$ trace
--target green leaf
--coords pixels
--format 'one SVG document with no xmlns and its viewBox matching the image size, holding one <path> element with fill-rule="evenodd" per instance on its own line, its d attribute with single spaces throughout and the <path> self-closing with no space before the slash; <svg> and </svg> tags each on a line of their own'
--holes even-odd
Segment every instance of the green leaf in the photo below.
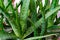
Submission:
<svg viewBox="0 0 60 40">
<path fill-rule="evenodd" d="M 46 16 L 45 19 L 46 19 L 52 15 L 53 14 L 60 9 L 60 6 L 57 7 L 49 11 L 45 16 Z M 54 10 L 54 11 L 53 12 L 53 10 Z"/>
<path fill-rule="evenodd" d="M 37 20 L 37 16 L 36 5 L 36 0 L 30 0 L 30 7 L 31 19 L 34 24 Z M 37 36 L 37 30 L 33 27 L 35 31 L 34 32 L 34 36 Z"/>
<path fill-rule="evenodd" d="M 31 40 L 43 38 L 49 37 L 54 35 L 57 36 L 57 34 L 51 34 L 43 36 L 33 37 L 25 39 L 26 40 Z"/>
<path fill-rule="evenodd" d="M 30 7 L 31 19 L 34 23 L 37 21 L 37 17 L 36 6 L 36 0 L 30 0 Z"/>
<path fill-rule="evenodd" d="M 0 30 L 3 30 L 4 26 L 3 28 L 3 18 L 1 14 L 0 15 Z"/>
<path fill-rule="evenodd" d="M 0 8 L 0 13 L 1 13 L 6 17 L 10 24 L 14 32 L 17 37 L 21 38 L 22 34 L 21 36 L 21 31 L 19 26 L 16 26 L 15 21 L 14 23 L 14 18 L 12 18 L 12 21 L 10 15 L 7 14 L 9 13 L 5 13 L 5 11 Z"/>
<path fill-rule="evenodd" d="M 1 14 L 0 17 L 0 38 L 1 40 L 6 39 L 12 38 L 16 38 L 17 37 L 13 34 L 10 34 L 4 31 L 3 28 L 4 30 L 3 23 L 3 18 Z M 0 8 L 0 13 L 3 13 L 1 9 Z M 9 15 L 8 14 L 8 16 L 9 16 Z"/>
<path fill-rule="evenodd" d="M 57 14 L 57 10 L 54 14 L 49 17 L 48 22 L 48 27 L 52 26 L 54 24 L 54 20 Z M 53 10 L 57 5 L 58 7 L 58 1 L 60 0 L 52 0 L 52 2 L 50 10 Z"/>
<path fill-rule="evenodd" d="M 5 39 L 16 38 L 16 36 L 15 35 L 10 33 L 10 34 L 3 31 L 0 31 L 0 38 L 1 40 Z"/>
<path fill-rule="evenodd" d="M 28 16 L 29 6 L 30 0 L 24 0 L 23 3 L 21 10 L 20 17 L 20 22 L 22 29 L 22 31 L 24 31 L 26 27 L 27 18 Z"/>
<path fill-rule="evenodd" d="M 56 29 L 60 29 L 60 26 L 56 25 L 53 25 L 53 26 L 46 28 L 52 30 Z"/>
<path fill-rule="evenodd" d="M 12 2 L 10 1 L 12 0 L 8 1 L 8 6 L 7 4 L 6 9 L 9 7 Z M 8 0 L 6 0 L 6 1 L 7 1 Z M 6 5 L 6 4 L 5 3 L 5 5 Z"/>
<path fill-rule="evenodd" d="M 0 0 L 0 7 L 4 8 L 4 5 L 3 0 Z"/>
<path fill-rule="evenodd" d="M 39 1 L 39 6 L 41 12 L 43 12 L 44 8 L 43 7 L 42 0 L 39 0 L 41 1 L 37 0 Z"/>
<path fill-rule="evenodd" d="M 54 25 L 52 26 L 47 28 L 47 32 L 50 33 L 56 33 L 60 32 L 60 26 L 56 25 Z"/>
<path fill-rule="evenodd" d="M 60 5 L 59 7 L 57 7 L 50 11 L 45 15 L 45 19 L 47 19 L 53 14 L 60 9 Z M 23 39 L 24 38 L 28 36 L 29 35 L 34 31 L 33 26 L 32 25 L 31 27 L 29 27 L 24 35 Z M 34 24 L 36 28 L 40 27 L 40 26 L 42 22 L 42 18 L 40 19 Z M 54 11 L 53 12 L 53 10 L 54 10 Z"/>
</svg>

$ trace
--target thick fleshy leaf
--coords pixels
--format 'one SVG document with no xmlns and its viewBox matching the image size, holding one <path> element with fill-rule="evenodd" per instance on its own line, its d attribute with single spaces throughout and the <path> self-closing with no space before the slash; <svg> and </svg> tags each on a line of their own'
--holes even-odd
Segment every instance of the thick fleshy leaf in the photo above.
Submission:
<svg viewBox="0 0 60 40">
<path fill-rule="evenodd" d="M 16 38 L 17 37 L 13 34 L 10 34 L 3 31 L 0 31 L 0 38 L 1 40 L 6 39 Z"/>
<path fill-rule="evenodd" d="M 36 0 L 30 0 L 30 7 L 31 19 L 34 24 L 37 20 L 37 16 L 36 5 Z M 37 36 L 37 32 L 36 28 L 34 28 L 35 32 L 34 30 L 34 36 Z"/>
<path fill-rule="evenodd" d="M 6 33 L 3 29 L 4 29 L 3 24 L 3 19 L 2 15 L 0 15 L 0 38 L 1 40 L 6 39 L 12 38 L 16 38 L 17 37 L 13 34 Z M 1 13 L 1 10 L 0 12 Z"/>
<path fill-rule="evenodd" d="M 53 14 L 60 9 L 60 5 L 59 7 L 57 7 L 50 11 L 45 15 L 45 19 L 47 19 Z M 22 38 L 24 38 L 29 35 L 34 31 L 33 26 L 32 26 L 29 28 L 28 29 L 24 35 L 24 37 Z M 42 18 L 40 19 L 34 24 L 36 28 L 40 27 L 40 26 L 42 22 Z M 53 10 L 54 10 L 54 11 L 53 12 Z"/>
<path fill-rule="evenodd" d="M 48 27 L 52 26 L 54 24 L 54 20 L 57 14 L 57 10 L 55 13 L 48 18 Z M 58 1 L 60 0 L 52 0 L 52 2 L 50 10 L 53 10 L 57 5 L 58 7 Z"/>
<path fill-rule="evenodd" d="M 54 25 L 52 26 L 47 28 L 47 32 L 50 33 L 55 33 L 60 32 L 60 26 L 56 25 Z"/>
<path fill-rule="evenodd" d="M 57 36 L 57 34 L 51 34 L 43 36 L 34 37 L 28 38 L 24 40 L 31 40 L 43 38 L 49 37 L 55 35 L 53 36 Z"/>
<path fill-rule="evenodd" d="M 16 26 L 16 25 L 13 20 L 13 19 L 12 17 L 12 21 L 10 15 L 7 14 L 9 13 L 5 13 L 4 10 L 0 9 L 0 13 L 1 13 L 6 17 L 10 24 L 13 30 L 16 35 L 16 36 L 21 38 L 21 36 L 20 27 Z"/>
<path fill-rule="evenodd" d="M 30 0 L 24 0 L 23 3 L 21 10 L 20 17 L 20 22 L 22 29 L 23 32 L 26 27 L 26 23 L 28 15 L 29 8 Z"/>
<path fill-rule="evenodd" d="M 50 27 L 47 28 L 51 30 L 52 28 L 52 30 L 56 29 L 60 29 L 60 26 L 56 25 L 53 25 Z"/>
</svg>

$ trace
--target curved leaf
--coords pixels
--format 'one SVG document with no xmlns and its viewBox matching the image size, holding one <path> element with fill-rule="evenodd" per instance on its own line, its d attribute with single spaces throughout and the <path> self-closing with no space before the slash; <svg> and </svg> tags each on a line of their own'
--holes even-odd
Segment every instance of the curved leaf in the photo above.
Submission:
<svg viewBox="0 0 60 40">
<path fill-rule="evenodd" d="M 47 19 L 53 14 L 60 9 L 60 5 L 59 7 L 57 7 L 50 11 L 46 14 L 45 15 L 45 19 Z M 28 36 L 29 35 L 34 31 L 33 26 L 32 25 L 31 27 L 29 27 L 24 35 L 23 39 L 24 38 Z M 42 22 L 42 18 L 40 19 L 34 24 L 36 28 L 40 27 L 40 26 Z M 53 10 L 54 10 L 54 11 L 53 12 Z"/>
<path fill-rule="evenodd" d="M 21 36 L 22 36 L 20 31 L 20 27 L 16 26 L 16 25 L 13 20 L 13 19 L 12 17 L 12 21 L 10 15 L 7 14 L 9 13 L 5 13 L 4 10 L 3 11 L 0 7 L 0 13 L 1 13 L 6 17 L 10 24 L 13 30 L 16 35 L 16 36 L 21 38 Z"/>
<path fill-rule="evenodd" d="M 57 36 L 57 34 L 51 34 L 43 36 L 33 37 L 25 39 L 26 40 L 31 40 L 43 38 L 53 36 L 53 35 Z"/>
</svg>

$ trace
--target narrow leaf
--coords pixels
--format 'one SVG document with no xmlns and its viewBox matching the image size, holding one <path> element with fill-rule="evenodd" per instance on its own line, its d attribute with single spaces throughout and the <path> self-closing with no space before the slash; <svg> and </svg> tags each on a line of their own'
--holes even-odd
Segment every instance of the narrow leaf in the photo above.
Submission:
<svg viewBox="0 0 60 40">
<path fill-rule="evenodd" d="M 59 7 L 57 7 L 50 11 L 45 15 L 45 19 L 47 19 L 53 14 L 60 9 L 60 5 Z M 25 33 L 23 38 L 28 37 L 26 36 L 30 35 L 34 30 L 32 25 L 31 27 L 27 29 L 26 33 Z M 42 22 L 42 18 L 40 19 L 34 24 L 36 28 L 40 27 L 40 26 Z M 53 10 L 54 10 L 54 11 L 53 12 Z"/>
<path fill-rule="evenodd" d="M 43 38 L 49 37 L 54 35 L 57 36 L 57 34 L 52 34 L 43 36 L 33 37 L 25 39 L 26 40 L 31 40 Z"/>
<path fill-rule="evenodd" d="M 24 0 L 23 3 L 21 10 L 20 17 L 20 22 L 22 29 L 22 31 L 24 31 L 26 27 L 26 23 L 28 15 L 29 6 L 30 0 Z"/>
</svg>

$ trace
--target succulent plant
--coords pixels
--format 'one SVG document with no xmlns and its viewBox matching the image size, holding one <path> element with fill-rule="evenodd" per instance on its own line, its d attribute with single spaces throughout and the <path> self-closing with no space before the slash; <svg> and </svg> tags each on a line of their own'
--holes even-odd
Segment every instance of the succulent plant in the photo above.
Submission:
<svg viewBox="0 0 60 40">
<path fill-rule="evenodd" d="M 60 9 L 60 5 L 58 5 L 59 0 L 52 0 L 52 3 L 50 3 L 50 0 L 45 0 L 45 3 L 43 7 L 43 3 L 42 0 L 21 0 L 19 4 L 16 4 L 16 5 L 15 9 L 12 4 L 12 0 L 5 0 L 7 1 L 7 5 L 5 4 L 4 6 L 4 0 L 0 0 L 0 39 L 3 40 L 11 39 L 18 40 L 18 39 L 21 40 L 43 40 L 43 38 L 46 40 L 47 37 L 54 36 L 58 36 L 59 35 L 59 31 L 57 32 L 58 31 L 54 31 L 52 30 L 60 29 L 60 26 L 58 24 L 60 23 L 60 19 L 58 17 L 57 19 L 57 14 Z M 19 14 L 18 10 L 18 7 L 21 6 L 20 9 L 21 7 L 20 12 Z M 10 27 L 11 29 L 9 32 L 5 30 L 9 29 Z M 39 5 L 39 9 L 37 13 L 37 8 Z M 4 30 L 6 26 L 6 28 L 8 29 Z M 4 21 L 2 20 L 7 19 Z M 6 25 L 7 24 L 9 25 Z"/>
</svg>

